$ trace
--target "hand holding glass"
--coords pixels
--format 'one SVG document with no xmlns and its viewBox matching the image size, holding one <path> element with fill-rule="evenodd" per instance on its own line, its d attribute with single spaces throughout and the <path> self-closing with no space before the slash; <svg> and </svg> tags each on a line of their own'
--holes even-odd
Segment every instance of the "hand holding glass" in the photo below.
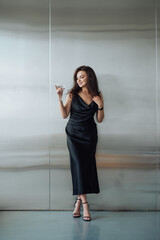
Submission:
<svg viewBox="0 0 160 240">
<path fill-rule="evenodd" d="M 65 89 L 62 85 L 58 86 L 60 85 L 55 85 L 56 90 L 59 97 L 59 100 L 62 100 L 63 90 Z"/>
</svg>

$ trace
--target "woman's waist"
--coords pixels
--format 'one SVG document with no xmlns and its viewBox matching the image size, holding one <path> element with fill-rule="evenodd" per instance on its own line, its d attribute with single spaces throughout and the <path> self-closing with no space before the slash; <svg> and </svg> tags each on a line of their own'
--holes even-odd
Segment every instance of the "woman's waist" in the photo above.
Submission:
<svg viewBox="0 0 160 240">
<path fill-rule="evenodd" d="M 70 118 L 67 124 L 70 125 L 70 124 L 79 127 L 77 126 L 82 127 L 89 127 L 96 126 L 97 125 L 94 120 L 95 119 L 78 119 Z"/>
</svg>

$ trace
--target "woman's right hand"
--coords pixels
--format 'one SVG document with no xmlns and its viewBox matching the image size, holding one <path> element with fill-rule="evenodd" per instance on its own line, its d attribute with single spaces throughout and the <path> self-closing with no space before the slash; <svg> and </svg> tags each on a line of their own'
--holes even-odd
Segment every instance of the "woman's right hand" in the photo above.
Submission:
<svg viewBox="0 0 160 240">
<path fill-rule="evenodd" d="M 61 100 L 62 97 L 64 88 L 60 86 L 55 85 L 56 90 L 58 95 Z"/>
<path fill-rule="evenodd" d="M 58 98 L 59 96 L 60 110 L 63 118 L 66 118 L 69 114 L 71 106 L 72 98 L 71 100 L 70 94 L 67 94 L 67 97 L 65 103 L 64 105 L 62 101 L 63 90 L 66 89 L 61 86 L 59 86 L 55 85 L 55 87 L 57 92 Z"/>
</svg>

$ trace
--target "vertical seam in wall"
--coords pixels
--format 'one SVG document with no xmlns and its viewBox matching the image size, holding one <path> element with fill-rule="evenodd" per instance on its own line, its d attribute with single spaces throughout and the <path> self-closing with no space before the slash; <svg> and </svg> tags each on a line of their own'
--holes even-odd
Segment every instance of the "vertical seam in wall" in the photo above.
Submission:
<svg viewBox="0 0 160 240">
<path fill-rule="evenodd" d="M 156 210 L 158 210 L 158 81 L 157 74 L 158 76 L 157 67 L 157 0 L 155 0 L 155 43 L 156 47 L 155 45 L 156 55 Z"/>
<path fill-rule="evenodd" d="M 51 86 L 52 88 L 51 81 L 51 0 L 49 0 L 48 5 L 49 3 L 49 54 L 48 52 L 49 56 L 49 211 L 50 209 L 50 171 L 51 169 L 50 170 L 51 162 L 51 102 L 52 104 L 51 99 L 51 89 L 52 91 Z"/>
</svg>

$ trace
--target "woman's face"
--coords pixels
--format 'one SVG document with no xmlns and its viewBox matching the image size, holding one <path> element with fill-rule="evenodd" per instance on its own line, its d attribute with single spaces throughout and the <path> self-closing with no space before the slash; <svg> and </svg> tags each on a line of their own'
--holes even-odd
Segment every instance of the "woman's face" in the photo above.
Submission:
<svg viewBox="0 0 160 240">
<path fill-rule="evenodd" d="M 87 86 L 87 83 L 88 77 L 85 71 L 80 71 L 77 73 L 77 77 L 76 80 L 77 78 L 77 83 L 80 88 Z"/>
</svg>

